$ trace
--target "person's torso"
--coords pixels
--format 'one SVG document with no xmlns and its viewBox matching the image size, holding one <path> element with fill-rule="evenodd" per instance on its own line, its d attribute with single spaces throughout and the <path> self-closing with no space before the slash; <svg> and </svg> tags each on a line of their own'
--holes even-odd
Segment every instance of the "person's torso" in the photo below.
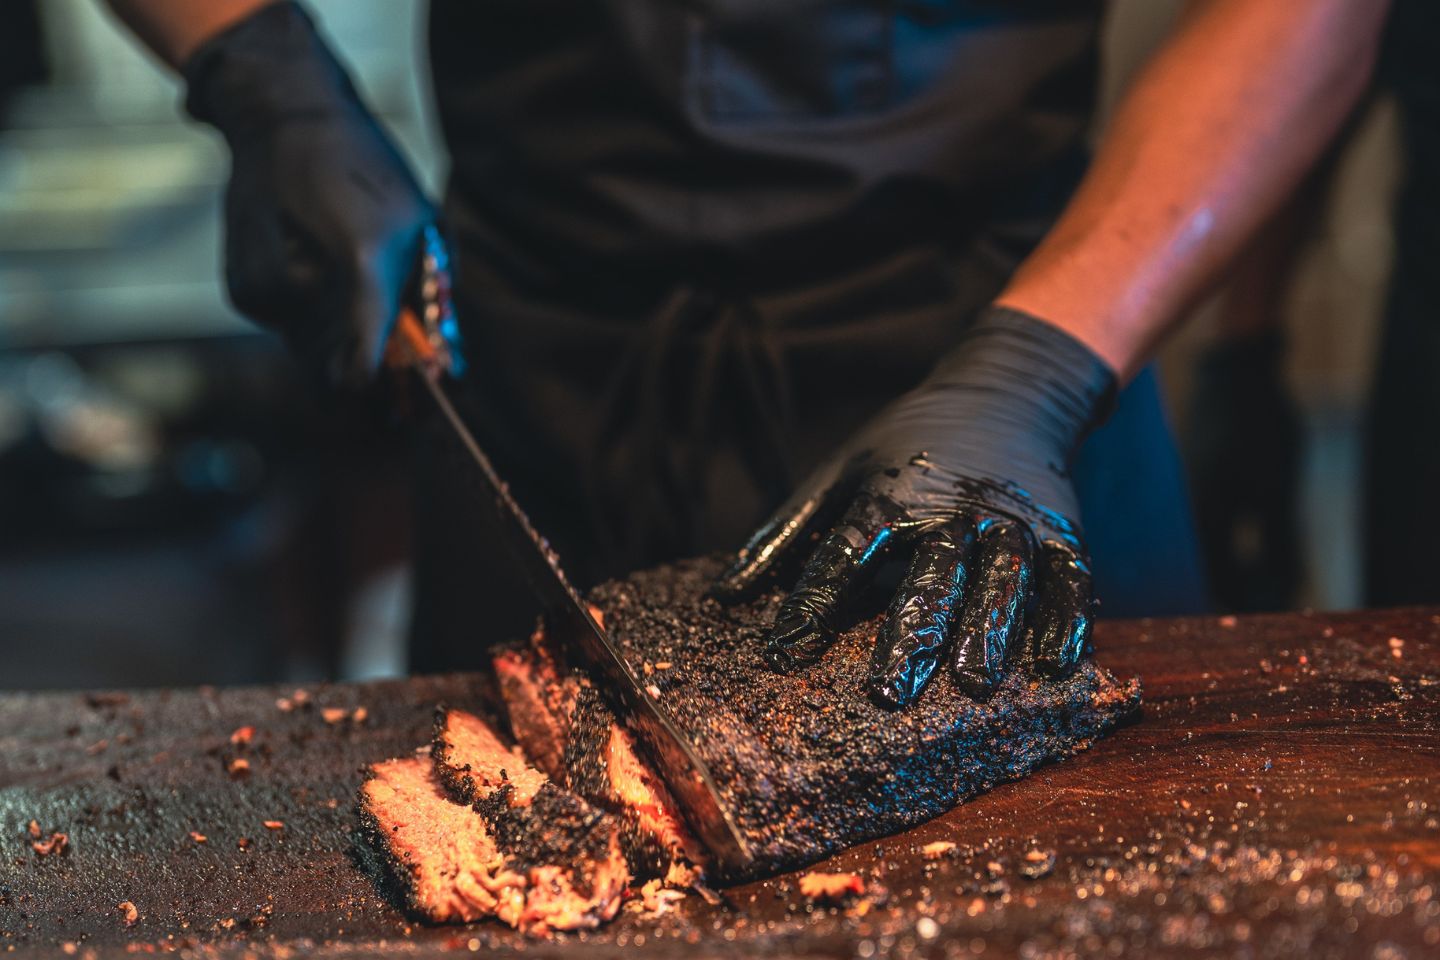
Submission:
<svg viewBox="0 0 1440 960">
<path fill-rule="evenodd" d="M 587 280 L 668 273 L 679 276 L 744 276 L 749 287 L 770 288 L 841 276 L 913 244 L 962 244 L 979 229 L 1052 217 L 1075 181 L 1093 101 L 1099 0 L 483 0 L 432 0 L 431 40 L 436 99 L 452 158 L 451 200 L 495 238 L 493 256 L 516 259 L 516 269 Z"/>
</svg>

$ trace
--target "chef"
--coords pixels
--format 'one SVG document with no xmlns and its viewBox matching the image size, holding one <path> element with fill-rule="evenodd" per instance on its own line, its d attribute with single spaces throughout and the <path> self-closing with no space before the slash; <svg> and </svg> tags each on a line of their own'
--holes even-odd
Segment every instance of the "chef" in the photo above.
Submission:
<svg viewBox="0 0 1440 960">
<path fill-rule="evenodd" d="M 284 335 L 306 367 L 336 387 L 357 390 L 374 379 L 426 227 L 441 219 L 454 248 L 456 294 L 469 362 L 460 404 L 498 466 L 582 583 L 668 559 L 744 544 L 716 594 L 735 597 L 775 581 L 790 590 L 763 653 L 774 669 L 803 669 L 820 658 L 851 602 L 883 569 L 901 572 L 873 660 L 870 691 L 883 705 L 905 706 L 941 668 L 983 698 L 1009 668 L 1061 675 L 1087 654 L 1097 597 L 1107 614 L 1172 614 L 1202 607 L 1203 591 L 1181 475 L 1148 362 L 1164 332 L 1203 294 L 1316 159 L 1366 87 L 1387 5 L 1383 0 L 1195 0 L 1131 86 L 1092 155 L 1086 141 L 1095 106 L 1100 0 L 432 0 L 429 16 L 434 93 L 452 164 L 443 204 L 432 205 L 301 5 L 286 0 L 109 0 L 120 17 L 185 79 L 188 113 L 218 129 L 231 149 L 224 258 L 230 295 L 241 312 Z M 519 632 L 533 614 L 515 573 L 456 527 L 450 507 L 466 494 L 449 469 L 420 451 L 413 668 L 454 668 L 477 656 L 475 610 L 502 633 Z"/>
</svg>

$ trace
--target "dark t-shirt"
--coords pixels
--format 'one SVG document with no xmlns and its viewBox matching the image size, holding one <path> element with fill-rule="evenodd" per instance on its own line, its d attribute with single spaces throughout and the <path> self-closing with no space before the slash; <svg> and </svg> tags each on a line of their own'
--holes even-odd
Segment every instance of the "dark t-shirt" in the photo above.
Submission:
<svg viewBox="0 0 1440 960">
<path fill-rule="evenodd" d="M 431 41 L 436 100 L 453 161 L 451 202 L 494 234 L 493 257 L 516 259 L 507 272 L 535 269 L 583 282 L 593 295 L 630 277 L 729 275 L 755 288 L 790 287 L 860 269 L 907 244 L 936 241 L 960 247 L 977 229 L 1013 226 L 1033 238 L 1033 221 L 1053 215 L 1075 182 L 1094 98 L 1098 0 L 432 0 Z"/>
</svg>

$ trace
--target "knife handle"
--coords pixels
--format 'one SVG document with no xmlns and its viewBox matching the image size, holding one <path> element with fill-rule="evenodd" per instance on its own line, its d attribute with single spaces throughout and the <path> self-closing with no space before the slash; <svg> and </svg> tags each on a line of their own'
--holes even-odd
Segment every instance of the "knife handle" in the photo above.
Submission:
<svg viewBox="0 0 1440 960">
<path fill-rule="evenodd" d="M 396 324 L 386 348 L 385 359 L 387 366 L 394 368 L 420 367 L 427 370 L 436 370 L 444 365 L 439 351 L 426 332 L 424 326 L 415 310 L 408 305 L 401 308 Z"/>
</svg>

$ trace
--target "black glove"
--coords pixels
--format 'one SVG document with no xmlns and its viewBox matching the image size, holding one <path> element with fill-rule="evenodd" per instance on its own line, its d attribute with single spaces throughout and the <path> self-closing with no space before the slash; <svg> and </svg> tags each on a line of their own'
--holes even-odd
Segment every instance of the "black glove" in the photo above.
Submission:
<svg viewBox="0 0 1440 960">
<path fill-rule="evenodd" d="M 182 69 L 188 85 L 187 110 L 220 130 L 232 150 L 232 172 L 226 195 L 226 275 L 231 298 L 238 309 L 256 322 L 282 332 L 304 364 L 334 387 L 358 388 L 373 379 L 420 249 L 422 230 L 434 221 L 434 211 L 402 158 L 362 103 L 348 76 L 317 34 L 310 18 L 293 2 L 272 3 L 204 44 Z"/>
<path fill-rule="evenodd" d="M 869 683 L 873 697 L 888 707 L 904 706 L 916 698 L 945 655 L 963 689 L 978 698 L 989 695 L 1012 655 L 1050 676 L 1066 674 L 1087 653 L 1093 612 L 1091 578 L 1067 464 L 1087 433 L 1106 413 L 1115 389 L 1115 375 L 1092 352 L 1056 327 L 1014 310 L 991 307 L 922 384 L 890 405 L 813 475 L 750 541 L 718 586 L 720 595 L 744 595 L 782 558 L 802 546 L 841 510 L 844 515 L 820 542 L 781 608 L 767 641 L 766 662 L 785 672 L 818 659 L 834 638 L 847 604 L 884 559 L 910 556 L 909 570 L 895 595 L 874 652 Z"/>
</svg>

